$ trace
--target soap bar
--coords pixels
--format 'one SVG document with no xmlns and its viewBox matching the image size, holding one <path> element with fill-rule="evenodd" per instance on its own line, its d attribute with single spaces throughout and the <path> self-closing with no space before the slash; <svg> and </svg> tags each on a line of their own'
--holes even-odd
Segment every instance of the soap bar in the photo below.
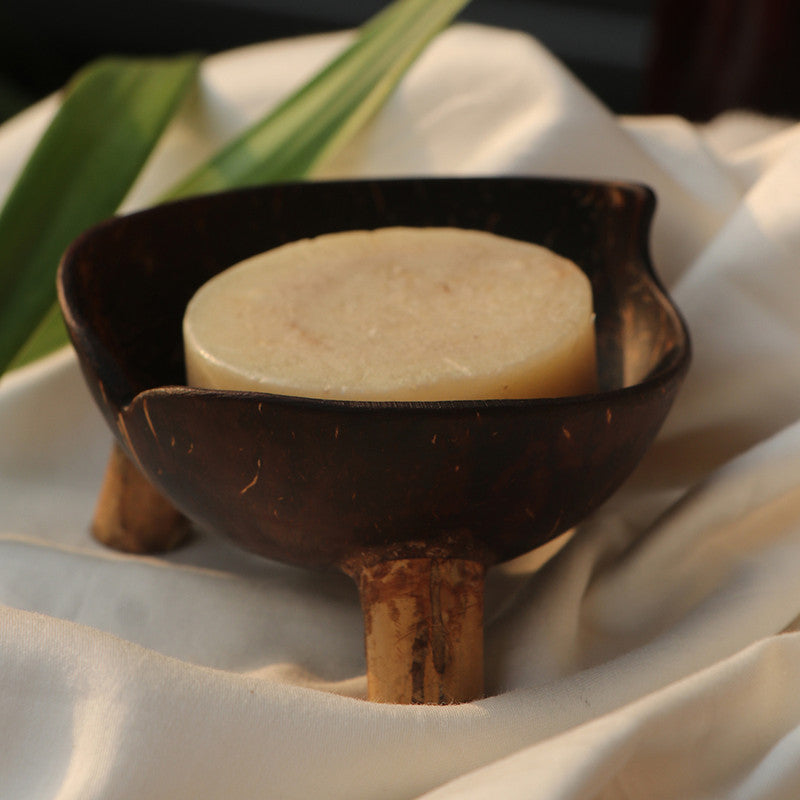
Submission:
<svg viewBox="0 0 800 800">
<path fill-rule="evenodd" d="M 540 246 L 479 231 L 450 228 L 396 228 L 335 233 L 290 243 L 248 259 L 215 276 L 198 290 L 186 308 L 183 326 L 188 385 L 199 387 L 256 391 L 295 396 L 366 401 L 403 401 L 553 397 L 592 392 L 596 384 L 595 337 L 591 285 L 578 266 Z"/>
</svg>

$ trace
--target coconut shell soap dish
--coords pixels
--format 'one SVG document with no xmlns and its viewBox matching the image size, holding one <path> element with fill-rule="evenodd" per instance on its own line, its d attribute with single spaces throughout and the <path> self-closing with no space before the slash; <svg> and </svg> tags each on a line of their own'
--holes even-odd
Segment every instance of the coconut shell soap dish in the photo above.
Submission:
<svg viewBox="0 0 800 800">
<path fill-rule="evenodd" d="M 95 515 L 95 534 L 112 546 L 140 553 L 167 549 L 179 540 L 189 520 L 263 556 L 310 568 L 337 568 L 350 574 L 358 585 L 364 614 L 369 700 L 408 703 L 452 703 L 483 695 L 483 579 L 487 568 L 540 546 L 588 516 L 628 477 L 659 430 L 689 364 L 688 330 L 648 264 L 647 237 L 654 206 L 652 192 L 636 185 L 519 178 L 384 180 L 276 185 L 196 198 L 109 220 L 81 236 L 65 254 L 58 277 L 60 303 L 88 385 L 117 440 Z M 590 279 L 594 301 L 598 386 L 591 394 L 544 399 L 393 401 L 336 400 L 186 386 L 181 322 L 188 302 L 211 277 L 242 260 L 285 243 L 332 232 L 395 226 L 467 228 L 540 244 L 575 262 Z"/>
</svg>

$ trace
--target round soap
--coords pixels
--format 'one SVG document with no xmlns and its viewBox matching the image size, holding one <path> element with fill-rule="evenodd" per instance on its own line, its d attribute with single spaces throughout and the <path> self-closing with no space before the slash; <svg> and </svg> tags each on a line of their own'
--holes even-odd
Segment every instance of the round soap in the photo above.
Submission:
<svg viewBox="0 0 800 800">
<path fill-rule="evenodd" d="M 397 228 L 335 233 L 290 243 L 241 262 L 214 277 L 197 291 L 186 309 L 183 326 L 188 385 L 210 388 L 248 390 L 307 397 L 383 401 L 556 397 L 591 392 L 596 384 L 594 317 L 590 282 L 575 264 L 539 246 L 478 231 L 449 228 Z"/>
</svg>

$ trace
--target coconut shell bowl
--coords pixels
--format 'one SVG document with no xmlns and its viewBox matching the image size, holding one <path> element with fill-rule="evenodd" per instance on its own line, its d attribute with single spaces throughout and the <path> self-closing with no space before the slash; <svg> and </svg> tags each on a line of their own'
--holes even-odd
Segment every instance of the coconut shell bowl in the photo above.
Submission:
<svg viewBox="0 0 800 800">
<path fill-rule="evenodd" d="M 351 575 L 359 588 L 365 623 L 368 699 L 382 702 L 449 703 L 476 699 L 483 694 L 483 584 L 486 568 L 534 549 L 580 522 L 614 492 L 641 459 L 663 422 L 689 364 L 690 350 L 687 328 L 650 267 L 647 242 L 655 197 L 638 185 L 523 178 L 377 180 L 274 185 L 190 199 L 110 220 L 83 234 L 65 254 L 57 280 L 61 305 L 86 381 L 116 440 L 92 524 L 95 536 L 110 546 L 133 552 L 156 552 L 176 545 L 191 521 L 261 556 L 311 568 L 337 568 Z M 186 387 L 181 330 L 186 303 L 209 277 L 249 256 L 290 241 L 328 232 L 395 225 L 471 227 L 541 244 L 575 261 L 591 279 L 595 304 L 599 385 L 596 393 L 568 398 L 423 402 L 351 402 Z"/>
</svg>

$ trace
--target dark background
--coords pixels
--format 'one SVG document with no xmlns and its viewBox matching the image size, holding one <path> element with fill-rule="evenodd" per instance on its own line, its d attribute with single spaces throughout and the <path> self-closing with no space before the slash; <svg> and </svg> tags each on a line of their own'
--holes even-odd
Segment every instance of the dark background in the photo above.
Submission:
<svg viewBox="0 0 800 800">
<path fill-rule="evenodd" d="M 537 37 L 558 56 L 614 111 L 625 113 L 669 112 L 704 120 L 723 110 L 742 106 L 777 114 L 800 116 L 800 3 L 795 0 L 473 0 L 460 19 L 526 30 Z M 190 50 L 210 53 L 245 44 L 296 35 L 357 26 L 385 4 L 384 0 L 117 0 L 0 0 L 0 121 L 61 86 L 85 62 L 104 54 L 167 54 Z"/>
</svg>

